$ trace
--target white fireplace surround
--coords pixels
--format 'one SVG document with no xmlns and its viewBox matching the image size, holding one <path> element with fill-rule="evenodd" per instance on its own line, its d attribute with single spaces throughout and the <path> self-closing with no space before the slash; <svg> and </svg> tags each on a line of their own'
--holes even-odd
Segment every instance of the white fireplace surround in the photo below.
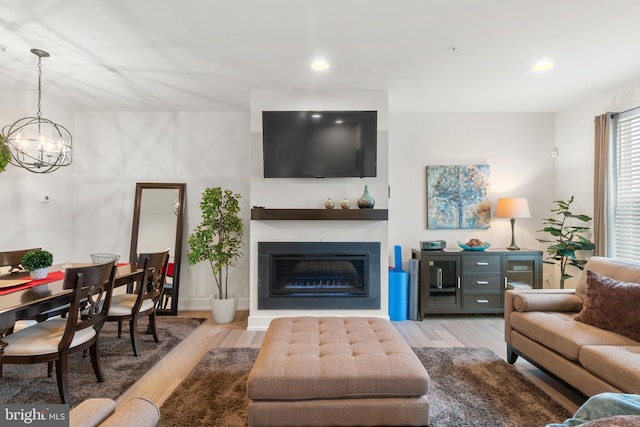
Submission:
<svg viewBox="0 0 640 427">
<path fill-rule="evenodd" d="M 324 201 L 330 197 L 338 201 L 349 197 L 353 209 L 357 209 L 357 199 L 363 194 L 365 184 L 375 201 L 375 208 L 388 209 L 388 170 L 387 93 L 380 91 L 352 92 L 271 92 L 257 91 L 252 93 L 251 120 L 251 172 L 250 205 L 268 208 L 311 209 L 324 209 Z M 288 316 L 370 316 L 388 318 L 388 221 L 345 220 L 252 220 L 250 224 L 250 245 L 248 252 L 250 256 L 250 281 L 248 330 L 265 330 L 273 318 Z M 258 242 L 380 242 L 380 308 L 357 309 L 279 310 L 258 308 Z M 262 110 L 378 110 L 377 155 L 377 176 L 373 178 L 293 179 L 285 178 L 263 179 L 262 133 L 261 114 Z"/>
</svg>

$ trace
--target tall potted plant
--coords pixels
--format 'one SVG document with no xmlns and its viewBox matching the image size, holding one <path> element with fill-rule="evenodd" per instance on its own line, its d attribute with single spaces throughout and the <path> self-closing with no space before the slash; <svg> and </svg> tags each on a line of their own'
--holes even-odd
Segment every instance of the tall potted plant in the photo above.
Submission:
<svg viewBox="0 0 640 427">
<path fill-rule="evenodd" d="M 568 224 L 567 221 L 579 221 L 585 223 L 593 219 L 589 216 L 584 214 L 573 214 L 570 210 L 570 206 L 574 199 L 573 195 L 569 200 L 565 201 L 561 200 L 555 201 L 556 207 L 550 211 L 556 214 L 557 218 L 549 218 L 543 219 L 544 229 L 539 231 L 548 233 L 553 239 L 536 238 L 538 241 L 544 243 L 554 243 L 548 247 L 547 251 L 549 255 L 543 262 L 550 264 L 557 264 L 560 268 L 560 288 L 564 289 L 565 280 L 574 276 L 567 273 L 567 266 L 572 266 L 582 270 L 587 261 L 581 259 L 577 259 L 575 252 L 581 250 L 593 250 L 595 246 L 589 239 L 583 236 L 591 229 L 587 226 L 573 225 Z"/>
<path fill-rule="evenodd" d="M 237 296 L 228 297 L 228 274 L 229 268 L 238 257 L 242 255 L 241 250 L 244 226 L 239 215 L 240 211 L 239 200 L 242 196 L 227 189 L 215 187 L 205 189 L 200 202 L 201 216 L 201 222 L 189 236 L 188 241 L 189 247 L 188 262 L 190 266 L 205 261 L 209 263 L 217 288 L 218 294 L 211 297 L 213 317 L 217 323 L 226 323 L 234 320 L 237 307 Z"/>
</svg>

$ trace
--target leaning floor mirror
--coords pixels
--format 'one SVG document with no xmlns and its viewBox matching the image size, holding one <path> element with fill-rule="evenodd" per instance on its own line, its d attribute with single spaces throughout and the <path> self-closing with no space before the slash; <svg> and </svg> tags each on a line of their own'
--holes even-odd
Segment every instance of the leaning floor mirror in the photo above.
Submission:
<svg viewBox="0 0 640 427">
<path fill-rule="evenodd" d="M 169 249 L 170 253 L 169 263 L 167 269 L 167 280 L 157 308 L 157 314 L 177 315 L 178 309 L 178 303 L 183 234 L 183 224 L 186 189 L 186 183 L 137 183 L 136 187 L 130 253 L 130 262 L 135 263 L 139 253 L 160 252 Z"/>
</svg>

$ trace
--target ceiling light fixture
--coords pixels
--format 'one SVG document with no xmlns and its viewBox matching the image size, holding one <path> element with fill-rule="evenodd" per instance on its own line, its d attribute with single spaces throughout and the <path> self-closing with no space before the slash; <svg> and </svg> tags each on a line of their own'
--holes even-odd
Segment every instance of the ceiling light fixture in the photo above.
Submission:
<svg viewBox="0 0 640 427">
<path fill-rule="evenodd" d="M 543 60 L 530 67 L 534 71 L 543 71 L 548 70 L 554 67 L 555 64 L 552 61 L 548 60 Z"/>
<path fill-rule="evenodd" d="M 312 62 L 311 67 L 313 69 L 319 71 L 323 71 L 327 70 L 330 66 L 328 62 L 326 60 L 322 59 L 317 59 Z"/>
<path fill-rule="evenodd" d="M 38 57 L 38 92 L 37 117 L 25 117 L 18 120 L 11 125 L 5 126 L 2 131 L 6 150 L 3 150 L 9 163 L 15 166 L 21 167 L 33 173 L 47 173 L 55 171 L 61 167 L 70 165 L 72 161 L 72 138 L 70 132 L 63 126 L 41 117 L 41 96 L 42 58 L 50 56 L 48 52 L 38 49 L 31 49 L 32 53 Z"/>
</svg>

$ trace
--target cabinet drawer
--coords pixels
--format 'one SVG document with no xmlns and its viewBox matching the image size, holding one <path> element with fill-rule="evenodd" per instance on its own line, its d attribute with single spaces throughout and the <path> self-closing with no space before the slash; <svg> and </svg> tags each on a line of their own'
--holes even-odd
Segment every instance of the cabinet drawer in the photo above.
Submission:
<svg viewBox="0 0 640 427">
<path fill-rule="evenodd" d="M 500 275 L 499 271 L 494 273 L 465 273 L 463 279 L 463 287 L 464 291 L 472 290 L 475 291 L 489 290 L 494 291 L 499 291 L 501 287 Z"/>
<path fill-rule="evenodd" d="M 463 271 L 466 272 L 493 271 L 500 271 L 500 255 L 479 255 L 477 256 L 474 255 L 470 256 L 463 256 Z"/>
<path fill-rule="evenodd" d="M 476 309 L 480 310 L 487 309 L 500 309 L 501 300 L 500 293 L 492 293 L 484 294 L 481 293 L 477 294 L 464 294 L 463 299 L 463 306 L 465 310 L 470 310 Z"/>
</svg>

